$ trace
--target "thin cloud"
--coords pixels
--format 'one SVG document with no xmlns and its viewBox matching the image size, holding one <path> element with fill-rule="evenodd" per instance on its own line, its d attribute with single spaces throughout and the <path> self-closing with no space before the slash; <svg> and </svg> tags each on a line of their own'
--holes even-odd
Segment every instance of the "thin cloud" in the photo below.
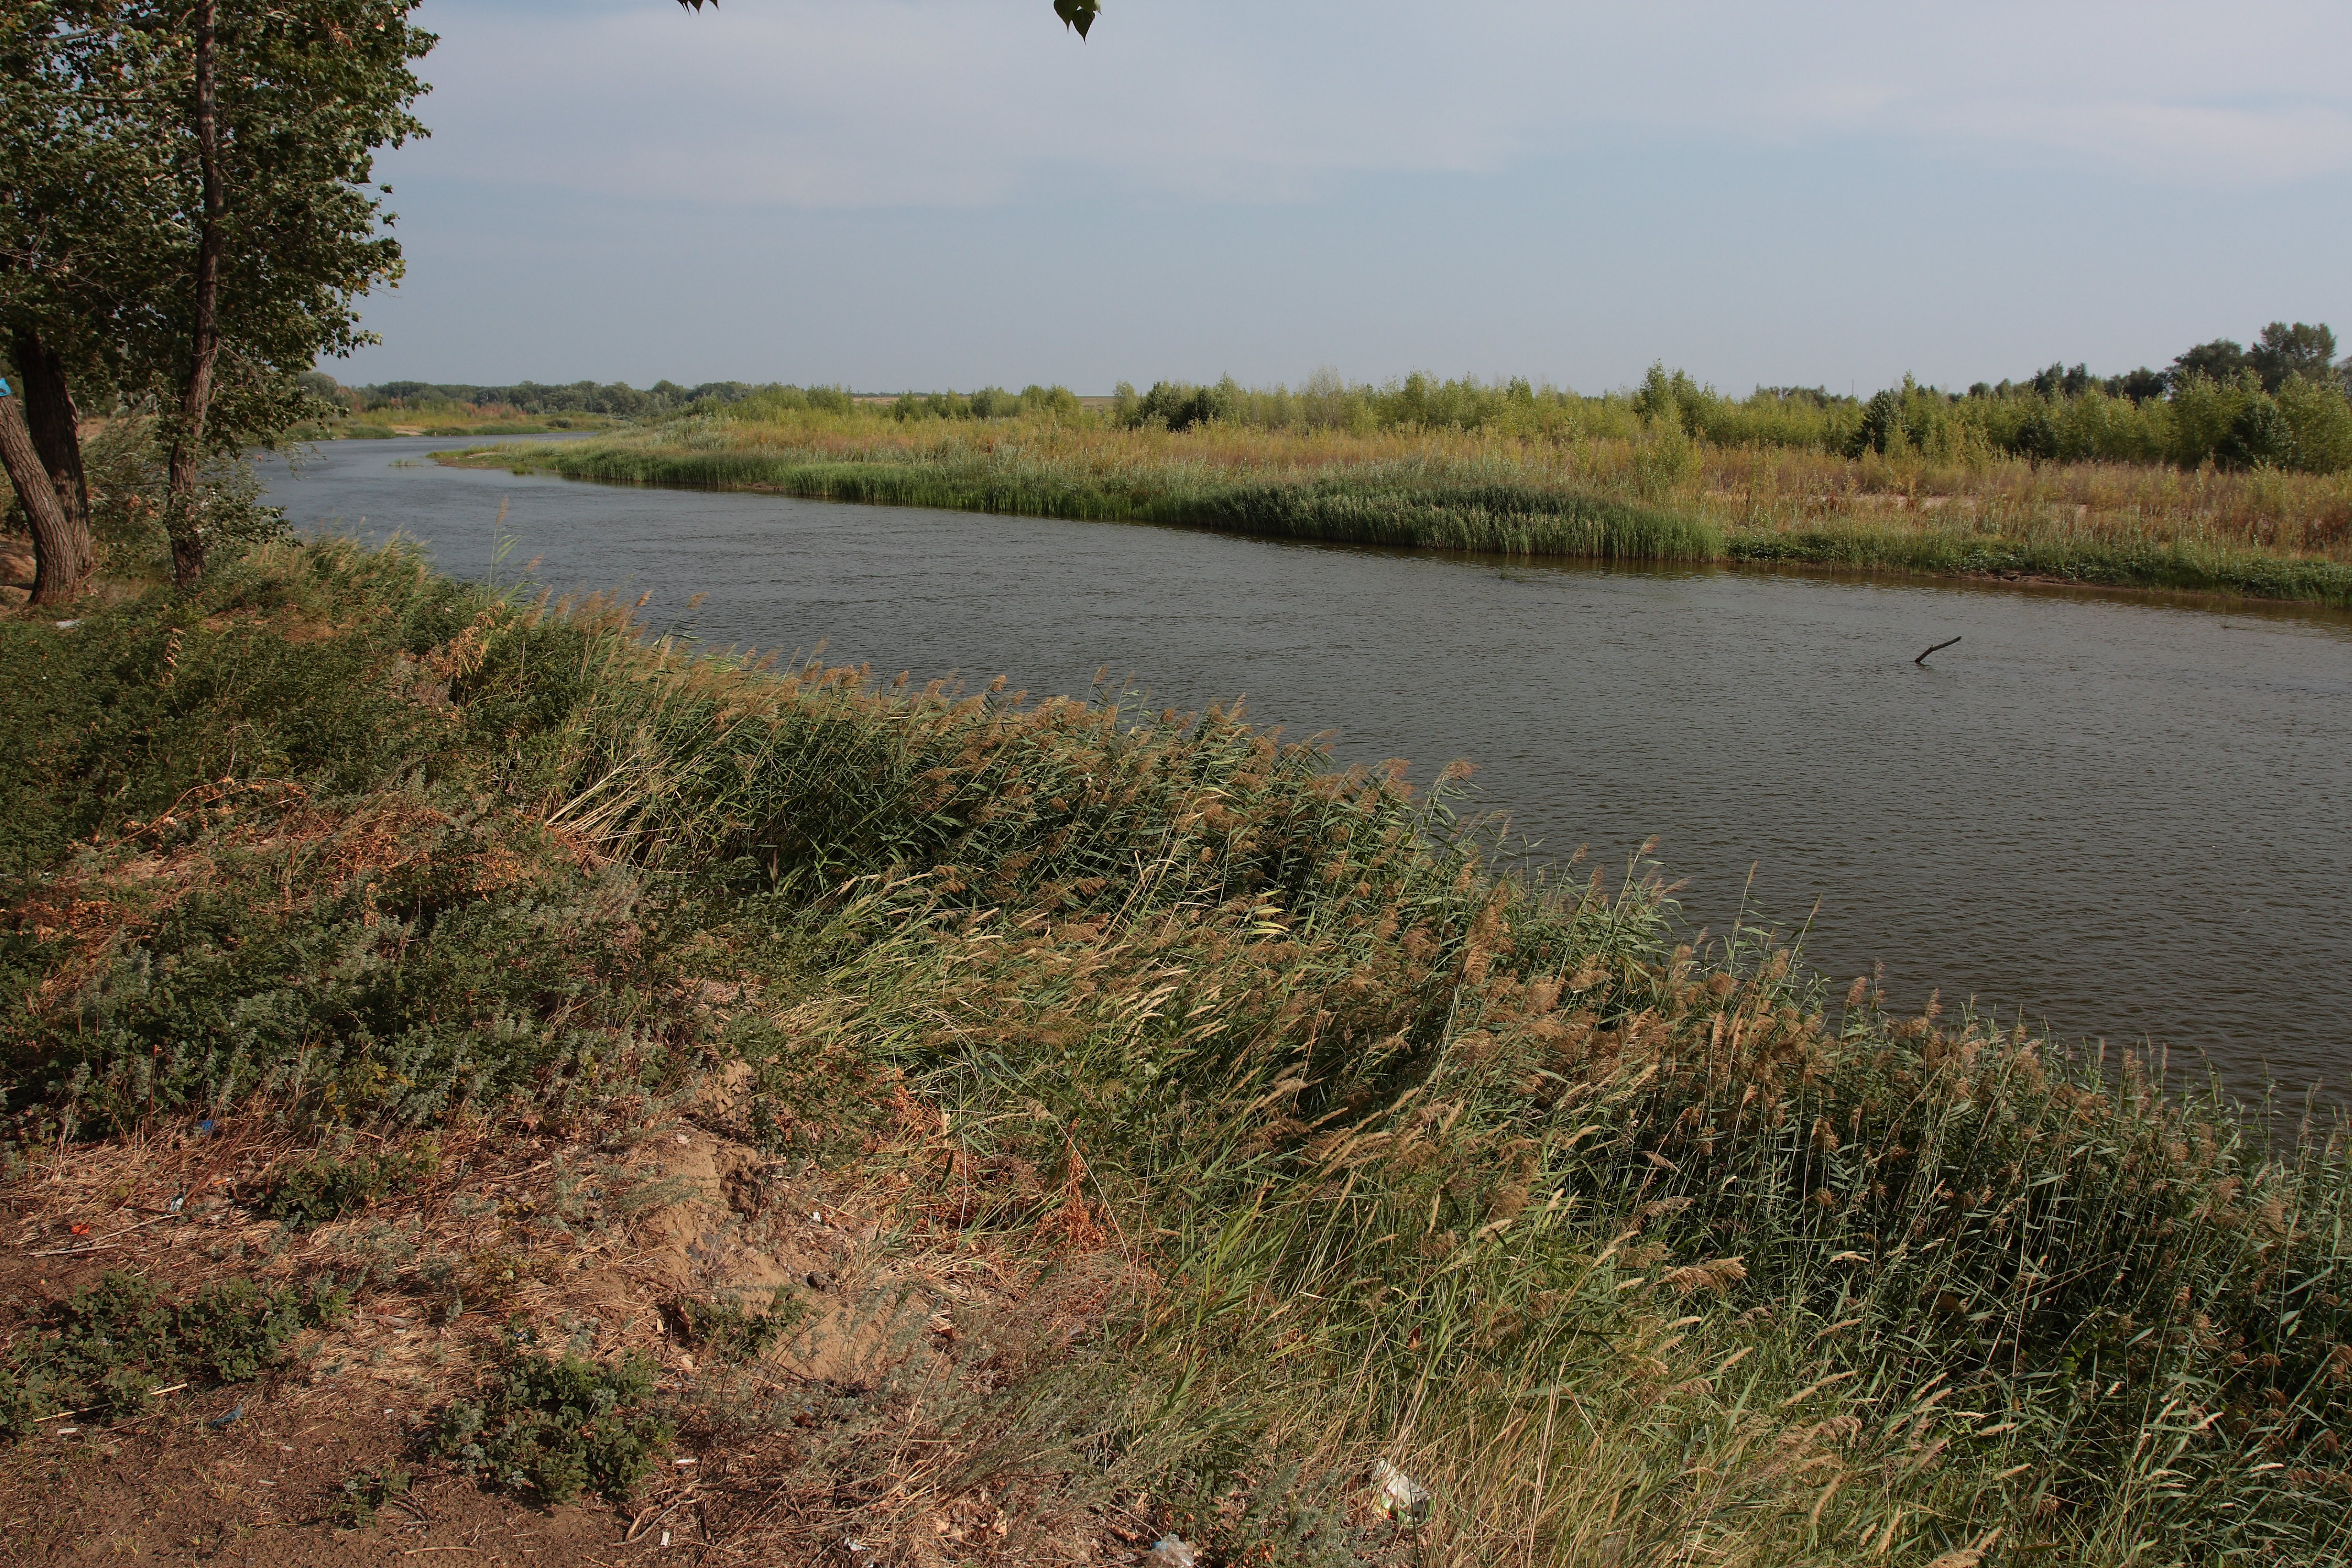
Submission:
<svg viewBox="0 0 2352 1568">
<path fill-rule="evenodd" d="M 1577 146 L 1602 157 L 1611 137 L 1807 145 L 1846 136 L 1892 138 L 1958 158 L 2019 148 L 2145 181 L 2277 183 L 2352 166 L 2352 99 L 2337 68 L 2352 52 L 2352 7 L 1983 4 L 1955 18 L 1944 9 L 1845 5 L 1487 4 L 1475 15 L 1386 3 L 1121 5 L 1083 47 L 1038 19 L 1034 0 L 784 0 L 694 16 L 645 0 L 583 16 L 439 0 L 426 13 L 446 39 L 432 64 L 436 138 L 415 156 L 426 168 L 643 197 L 829 208 L 988 206 L 1083 178 L 1131 195 L 1252 203 L 1309 200 L 1360 177 L 1492 171 Z"/>
</svg>

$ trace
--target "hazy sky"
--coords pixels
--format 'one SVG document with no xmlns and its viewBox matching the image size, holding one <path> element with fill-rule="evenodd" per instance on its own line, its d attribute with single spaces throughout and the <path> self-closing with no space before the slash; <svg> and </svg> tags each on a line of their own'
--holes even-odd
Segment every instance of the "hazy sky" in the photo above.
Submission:
<svg viewBox="0 0 2352 1568">
<path fill-rule="evenodd" d="M 1297 381 L 1321 365 L 1375 381 L 1410 370 L 1539 378 L 1591 391 L 1633 381 L 1656 358 L 1721 385 L 1997 380 L 2062 358 L 2118 371 L 2282 317 L 2352 324 L 2352 5 L 2244 0 L 1676 3 L 1108 0 L 1089 43 L 1063 31 L 1045 0 L 733 0 L 696 16 L 666 0 L 426 0 L 429 140 L 383 158 L 410 276 L 367 309 L 383 344 L 329 368 L 345 381 L 795 380 L 883 390 L 1062 382 L 1087 393 L 1166 377 Z"/>
</svg>

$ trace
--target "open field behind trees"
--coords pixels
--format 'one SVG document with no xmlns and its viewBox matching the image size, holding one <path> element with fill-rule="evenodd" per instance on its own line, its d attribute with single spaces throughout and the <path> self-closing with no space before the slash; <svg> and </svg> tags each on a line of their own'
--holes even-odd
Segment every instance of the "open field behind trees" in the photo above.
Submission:
<svg viewBox="0 0 2352 1568">
<path fill-rule="evenodd" d="M 27 1559 L 243 1543 L 282 1563 L 383 1559 L 489 1529 L 578 1557 L 651 1519 L 715 1561 L 815 1561 L 849 1537 L 883 1563 L 1126 1561 L 1170 1528 L 1223 1563 L 2182 1563 L 2331 1561 L 2352 1548 L 2352 1215 L 2342 1138 L 2272 1149 L 2130 1055 L 2097 1063 L 1967 1016 L 1890 1016 L 1866 983 L 1828 984 L 1754 931 L 1693 952 L 1647 865 L 1551 881 L 1495 877 L 1439 799 L 1233 720 L 869 686 L 857 672 L 684 657 L 606 603 L 534 606 L 436 578 L 412 556 L 331 542 L 216 559 L 200 592 L 93 601 L 69 630 L 23 614 L 0 623 L 0 881 L 8 1254 L 0 1488 Z M 1380 1517 L 1367 1479 L 1386 1458 L 1434 1495 L 1417 1539 Z M 1197 445 L 1308 440 L 1210 431 Z"/>
<path fill-rule="evenodd" d="M 1774 391 L 1730 400 L 1659 370 L 1635 393 L 1588 398 L 1527 386 L 1410 378 L 1384 389 L 1319 378 L 1302 390 L 1160 386 L 1089 408 L 1063 389 L 901 397 L 891 406 L 858 402 L 837 389 L 764 388 L 584 443 L 471 451 L 452 459 L 617 482 L 759 489 L 817 497 L 1109 521 L 1149 521 L 1282 536 L 1529 554 L 1654 560 L 1793 562 L 2226 592 L 2352 605 L 2352 408 L 2338 384 L 2297 381 L 2275 399 L 2249 373 L 2227 388 L 2200 377 L 2168 399 L 2013 389 L 1957 399 L 1913 386 L 1863 401 Z M 2297 400 L 2303 468 L 2226 457 L 2241 415 Z"/>
</svg>

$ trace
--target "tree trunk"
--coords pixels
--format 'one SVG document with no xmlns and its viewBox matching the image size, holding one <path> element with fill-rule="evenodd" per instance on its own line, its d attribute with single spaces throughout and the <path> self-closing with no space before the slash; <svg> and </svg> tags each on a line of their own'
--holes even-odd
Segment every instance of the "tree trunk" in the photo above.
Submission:
<svg viewBox="0 0 2352 1568">
<path fill-rule="evenodd" d="M 0 456 L 30 522 L 36 545 L 37 573 L 32 599 L 37 605 L 69 601 L 78 592 L 88 563 L 87 535 L 84 531 L 80 557 L 75 556 L 73 538 L 56 491 L 36 449 L 19 401 L 12 390 L 0 395 Z M 71 569 L 78 559 L 80 570 Z"/>
<path fill-rule="evenodd" d="M 89 497 L 79 440 L 78 417 L 64 374 L 63 359 L 33 331 L 21 329 L 13 335 L 13 355 L 24 384 L 19 389 L 31 442 L 58 497 L 65 525 L 62 551 L 53 561 L 37 534 L 37 556 L 41 563 L 37 582 L 56 572 L 66 593 L 77 590 L 91 570 L 94 559 Z"/>
<path fill-rule="evenodd" d="M 194 281 L 194 315 L 191 363 L 170 457 L 166 517 L 176 584 L 184 593 L 196 588 L 205 568 L 205 551 L 197 511 L 197 481 L 202 461 L 204 435 L 219 343 L 217 305 L 225 199 L 220 174 L 214 58 L 215 0 L 197 0 L 194 20 L 194 122 L 203 189 Z"/>
</svg>

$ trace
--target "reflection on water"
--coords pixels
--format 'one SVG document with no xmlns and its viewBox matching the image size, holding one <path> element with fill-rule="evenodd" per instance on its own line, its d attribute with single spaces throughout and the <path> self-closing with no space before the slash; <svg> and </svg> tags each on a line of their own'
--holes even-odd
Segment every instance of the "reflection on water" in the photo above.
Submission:
<svg viewBox="0 0 2352 1568">
<path fill-rule="evenodd" d="M 1180 709 L 1245 696 L 1256 720 L 1333 737 L 1341 760 L 1410 757 L 1419 778 L 1457 755 L 1478 763 L 1473 808 L 1502 813 L 1547 856 L 1585 846 L 1610 862 L 1654 834 L 1693 921 L 1722 930 L 1741 903 L 1807 935 L 1812 961 L 1840 978 L 1884 963 L 1891 995 L 1915 1005 L 1932 988 L 2078 1036 L 2205 1051 L 2235 1082 L 2342 1080 L 2352 1067 L 2352 619 L 2316 612 L 2167 605 L 2102 595 L 1717 572 L 1496 563 L 1235 539 L 1167 530 L 600 486 L 396 463 L 448 443 L 430 440 L 335 444 L 271 494 L 299 525 L 421 537 L 444 571 L 478 577 L 491 569 L 498 508 L 543 584 L 652 590 L 648 616 L 719 646 L 810 649 L 888 675 L 1007 677 L 1034 695 L 1086 692 L 1103 666 Z M 1913 657 L 1958 635 L 1923 668 Z"/>
</svg>

